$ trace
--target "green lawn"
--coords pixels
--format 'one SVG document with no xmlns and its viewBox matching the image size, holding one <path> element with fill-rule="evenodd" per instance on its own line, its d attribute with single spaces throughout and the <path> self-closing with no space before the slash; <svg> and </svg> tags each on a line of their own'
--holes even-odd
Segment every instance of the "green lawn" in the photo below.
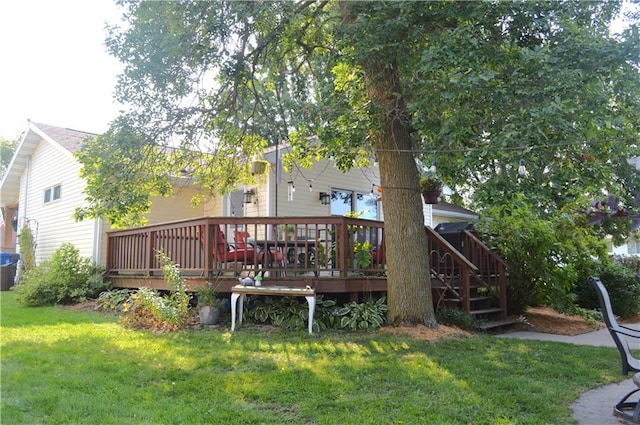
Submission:
<svg viewBox="0 0 640 425">
<path fill-rule="evenodd" d="M 266 333 L 246 325 L 232 335 L 226 326 L 215 329 L 159 335 L 123 328 L 116 318 L 97 313 L 64 310 L 57 308 L 25 308 L 16 303 L 14 293 L 2 292 L 1 297 L 1 424 L 428 424 L 572 424 L 571 402 L 588 389 L 622 379 L 616 348 L 580 347 L 564 344 L 494 338 L 484 335 L 431 343 L 393 335 L 325 332 L 311 336 L 305 332 L 273 331 Z"/>
</svg>

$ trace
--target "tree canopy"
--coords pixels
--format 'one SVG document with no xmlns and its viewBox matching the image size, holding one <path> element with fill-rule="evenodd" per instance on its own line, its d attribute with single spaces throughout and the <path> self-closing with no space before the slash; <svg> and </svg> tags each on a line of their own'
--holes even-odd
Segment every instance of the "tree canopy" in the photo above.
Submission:
<svg viewBox="0 0 640 425">
<path fill-rule="evenodd" d="M 18 139 L 7 139 L 3 137 L 0 137 L 0 179 L 3 177 L 17 147 L 18 143 Z"/>
<path fill-rule="evenodd" d="M 434 324 L 426 250 L 416 160 L 436 163 L 440 178 L 480 208 L 508 204 L 525 193 L 526 203 L 543 215 L 565 210 L 570 202 L 574 212 L 588 213 L 591 200 L 613 195 L 630 208 L 640 188 L 640 183 L 626 159 L 638 154 L 638 29 L 634 22 L 623 34 L 611 36 L 608 23 L 620 12 L 621 2 L 346 2 L 324 1 L 276 2 L 122 2 L 126 26 L 109 28 L 108 50 L 126 65 L 116 88 L 117 99 L 131 108 L 114 121 L 109 132 L 86 146 L 81 156 L 91 205 L 77 215 L 103 215 L 126 224 L 141 219 L 150 194 L 168 193 L 170 176 L 189 168 L 197 182 L 214 191 L 224 192 L 247 176 L 237 169 L 267 145 L 286 140 L 294 151 L 291 159 L 305 165 L 312 158 L 332 157 L 341 170 L 378 158 L 384 199 L 388 269 L 390 320 Z M 520 159 L 524 160 L 529 174 L 524 178 L 517 172 Z M 134 152 L 135 156 L 121 164 L 121 158 Z M 113 181 L 112 188 L 104 188 L 104 181 Z M 417 258 L 409 264 L 402 258 Z"/>
</svg>

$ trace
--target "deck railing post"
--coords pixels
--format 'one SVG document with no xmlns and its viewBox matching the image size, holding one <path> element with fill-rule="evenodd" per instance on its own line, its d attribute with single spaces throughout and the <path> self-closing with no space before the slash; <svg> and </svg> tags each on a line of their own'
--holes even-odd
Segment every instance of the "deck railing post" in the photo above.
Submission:
<svg viewBox="0 0 640 425">
<path fill-rule="evenodd" d="M 338 243 L 336 243 L 336 249 L 339 251 L 335 254 L 338 259 L 340 274 L 341 277 L 346 277 L 348 274 L 348 261 L 347 252 L 348 254 L 349 241 L 347 227 L 345 218 L 344 217 L 338 225 L 337 233 L 338 237 Z"/>
<path fill-rule="evenodd" d="M 204 244 L 203 248 L 204 262 L 204 273 L 207 278 L 212 275 L 212 264 L 213 260 L 211 242 L 211 232 L 210 219 L 207 219 L 204 228 Z"/>
<path fill-rule="evenodd" d="M 114 257 L 112 249 L 113 245 L 113 238 L 112 236 L 108 234 L 107 237 L 107 250 L 106 267 L 107 271 L 114 268 L 113 265 L 113 261 Z"/>
<path fill-rule="evenodd" d="M 145 270 L 147 275 L 151 275 L 152 273 L 151 271 L 153 263 L 154 255 L 153 250 L 155 243 L 155 231 L 147 231 L 146 245 L 145 250 L 146 251 Z"/>
<path fill-rule="evenodd" d="M 470 275 L 468 267 L 464 263 L 460 263 L 460 268 L 462 283 L 462 290 L 463 308 L 464 312 L 468 314 L 471 312 L 470 293 Z"/>
</svg>

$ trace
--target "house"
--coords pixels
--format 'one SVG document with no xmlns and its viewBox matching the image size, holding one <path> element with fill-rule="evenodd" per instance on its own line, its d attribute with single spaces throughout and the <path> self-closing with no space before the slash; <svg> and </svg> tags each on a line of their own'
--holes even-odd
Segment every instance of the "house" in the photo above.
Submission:
<svg viewBox="0 0 640 425">
<path fill-rule="evenodd" d="M 159 249 L 168 253 L 188 278 L 188 287 L 194 289 L 213 279 L 221 280 L 221 292 L 230 292 L 239 272 L 259 273 L 292 286 L 311 285 L 320 293 L 346 294 L 354 301 L 363 293 L 386 290 L 384 239 L 384 214 L 378 190 L 380 184 L 378 167 L 358 168 L 345 172 L 338 170 L 329 159 L 316 162 L 312 168 L 280 170 L 276 147 L 266 150 L 263 157 L 270 165 L 263 177 L 226 195 L 204 197 L 204 202 L 195 207 L 190 203 L 194 195 L 204 195 L 190 181 L 188 174 L 177 178 L 173 195 L 168 198 L 153 198 L 146 226 L 115 232 L 102 219 L 88 219 L 78 222 L 73 218 L 76 208 L 86 206 L 84 192 L 86 185 L 79 173 L 81 168 L 74 156 L 84 139 L 96 134 L 30 122 L 0 183 L 0 204 L 11 218 L 15 217 L 17 231 L 11 226 L 2 226 L 2 251 L 19 251 L 15 234 L 28 225 L 35 237 L 37 262 L 47 259 L 65 242 L 71 243 L 85 256 L 108 268 L 113 286 L 138 288 L 141 284 L 167 290 L 154 254 Z M 431 270 L 433 298 L 437 303 L 455 303 L 469 313 L 504 320 L 506 316 L 506 275 L 504 263 L 468 232 L 459 233 L 465 253 L 459 251 L 431 228 L 445 221 L 475 221 L 474 212 L 446 203 L 434 205 L 423 204 L 429 251 L 433 257 Z M 224 249 L 238 231 L 251 231 L 256 249 Z M 366 246 L 365 241 L 372 244 L 370 264 L 362 266 L 356 257 L 356 246 Z M 357 211 L 364 220 L 344 216 L 349 211 Z M 294 232 L 275 235 L 281 227 L 285 229 L 293 225 Z M 475 293 L 480 287 L 487 289 L 490 296 L 481 296 Z"/>
<path fill-rule="evenodd" d="M 63 242 L 70 242 L 80 251 L 80 255 L 91 258 L 99 264 L 104 264 L 106 242 L 104 236 L 109 227 L 103 220 L 87 219 L 78 223 L 73 217 L 75 209 L 86 205 L 84 194 L 85 182 L 79 177 L 80 165 L 74 156 L 83 140 L 96 134 L 37 123 L 29 122 L 5 174 L 0 182 L 0 206 L 5 207 L 6 217 L 15 217 L 16 228 L 4 225 L 1 230 L 2 251 L 16 252 L 16 235 L 23 226 L 29 226 L 34 235 L 36 246 L 36 261 L 47 259 Z M 190 197 L 197 188 L 185 188 L 171 199 L 154 199 L 153 211 L 148 215 L 149 223 L 153 223 L 217 213 L 215 205 L 209 204 L 195 208 L 190 205 Z"/>
<path fill-rule="evenodd" d="M 86 219 L 78 223 L 73 217 L 75 209 L 86 205 L 84 193 L 85 183 L 79 175 L 80 165 L 74 156 L 84 139 L 97 135 L 91 133 L 30 122 L 0 183 L 0 205 L 6 209 L 6 217 L 15 218 L 16 228 L 8 225 L 1 229 L 2 251 L 16 252 L 16 235 L 24 225 L 28 225 L 34 234 L 36 242 L 36 260 L 40 261 L 48 258 L 63 242 L 70 242 L 80 251 L 80 255 L 91 258 L 98 264 L 105 264 L 106 252 L 105 232 L 111 229 L 109 224 L 99 219 Z M 362 218 L 383 220 L 384 216 L 377 189 L 380 183 L 377 167 L 359 168 L 344 172 L 336 169 L 329 159 L 317 162 L 312 168 L 304 169 L 294 166 L 285 172 L 279 166 L 278 153 L 273 146 L 263 154 L 270 165 L 266 178 L 258 180 L 255 185 L 245 186 L 225 196 L 207 197 L 205 202 L 196 207 L 191 205 L 191 198 L 200 191 L 185 178 L 176 185 L 177 189 L 171 198 L 153 198 L 151 212 L 146 216 L 149 225 L 183 219 L 209 216 L 246 217 L 291 217 L 333 215 L 344 215 L 350 211 L 360 212 Z M 442 221 L 473 221 L 478 217 L 471 211 L 443 202 L 434 206 L 424 204 L 425 224 L 434 227 Z"/>
<path fill-rule="evenodd" d="M 613 244 L 613 240 L 609 237 L 605 240 L 608 252 L 609 255 L 624 256 L 636 256 L 640 255 L 640 235 L 639 231 L 640 227 L 640 216 L 636 215 L 630 216 L 631 222 L 631 236 L 622 244 L 618 246 Z M 640 170 L 640 157 L 635 157 L 627 160 L 628 163 L 633 166 L 636 170 Z"/>
</svg>

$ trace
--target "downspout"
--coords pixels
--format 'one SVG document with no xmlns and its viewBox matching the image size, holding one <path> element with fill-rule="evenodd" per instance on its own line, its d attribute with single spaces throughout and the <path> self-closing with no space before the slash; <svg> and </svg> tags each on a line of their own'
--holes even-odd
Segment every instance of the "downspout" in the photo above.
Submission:
<svg viewBox="0 0 640 425">
<path fill-rule="evenodd" d="M 30 165 L 30 156 L 28 156 L 26 162 L 26 175 L 25 179 L 24 198 L 24 207 L 22 213 L 22 218 L 26 219 L 27 215 L 28 198 L 29 190 Z"/>
<path fill-rule="evenodd" d="M 93 247 L 92 254 L 94 264 L 100 264 L 100 260 L 102 237 L 103 221 L 100 217 L 94 221 Z"/>
<path fill-rule="evenodd" d="M 281 181 L 282 176 L 281 175 L 280 151 L 279 142 L 280 137 L 279 136 L 276 138 L 275 149 L 275 162 L 274 185 L 273 195 L 274 201 L 274 213 L 273 217 L 278 217 L 278 192 Z M 271 233 L 274 240 L 277 236 L 277 228 L 274 224 L 271 229 Z M 270 183 L 266 186 L 270 189 Z M 272 213 L 270 209 L 269 214 Z M 269 202 L 271 197 L 269 196 Z M 270 201 L 268 205 L 271 205 Z"/>
</svg>

